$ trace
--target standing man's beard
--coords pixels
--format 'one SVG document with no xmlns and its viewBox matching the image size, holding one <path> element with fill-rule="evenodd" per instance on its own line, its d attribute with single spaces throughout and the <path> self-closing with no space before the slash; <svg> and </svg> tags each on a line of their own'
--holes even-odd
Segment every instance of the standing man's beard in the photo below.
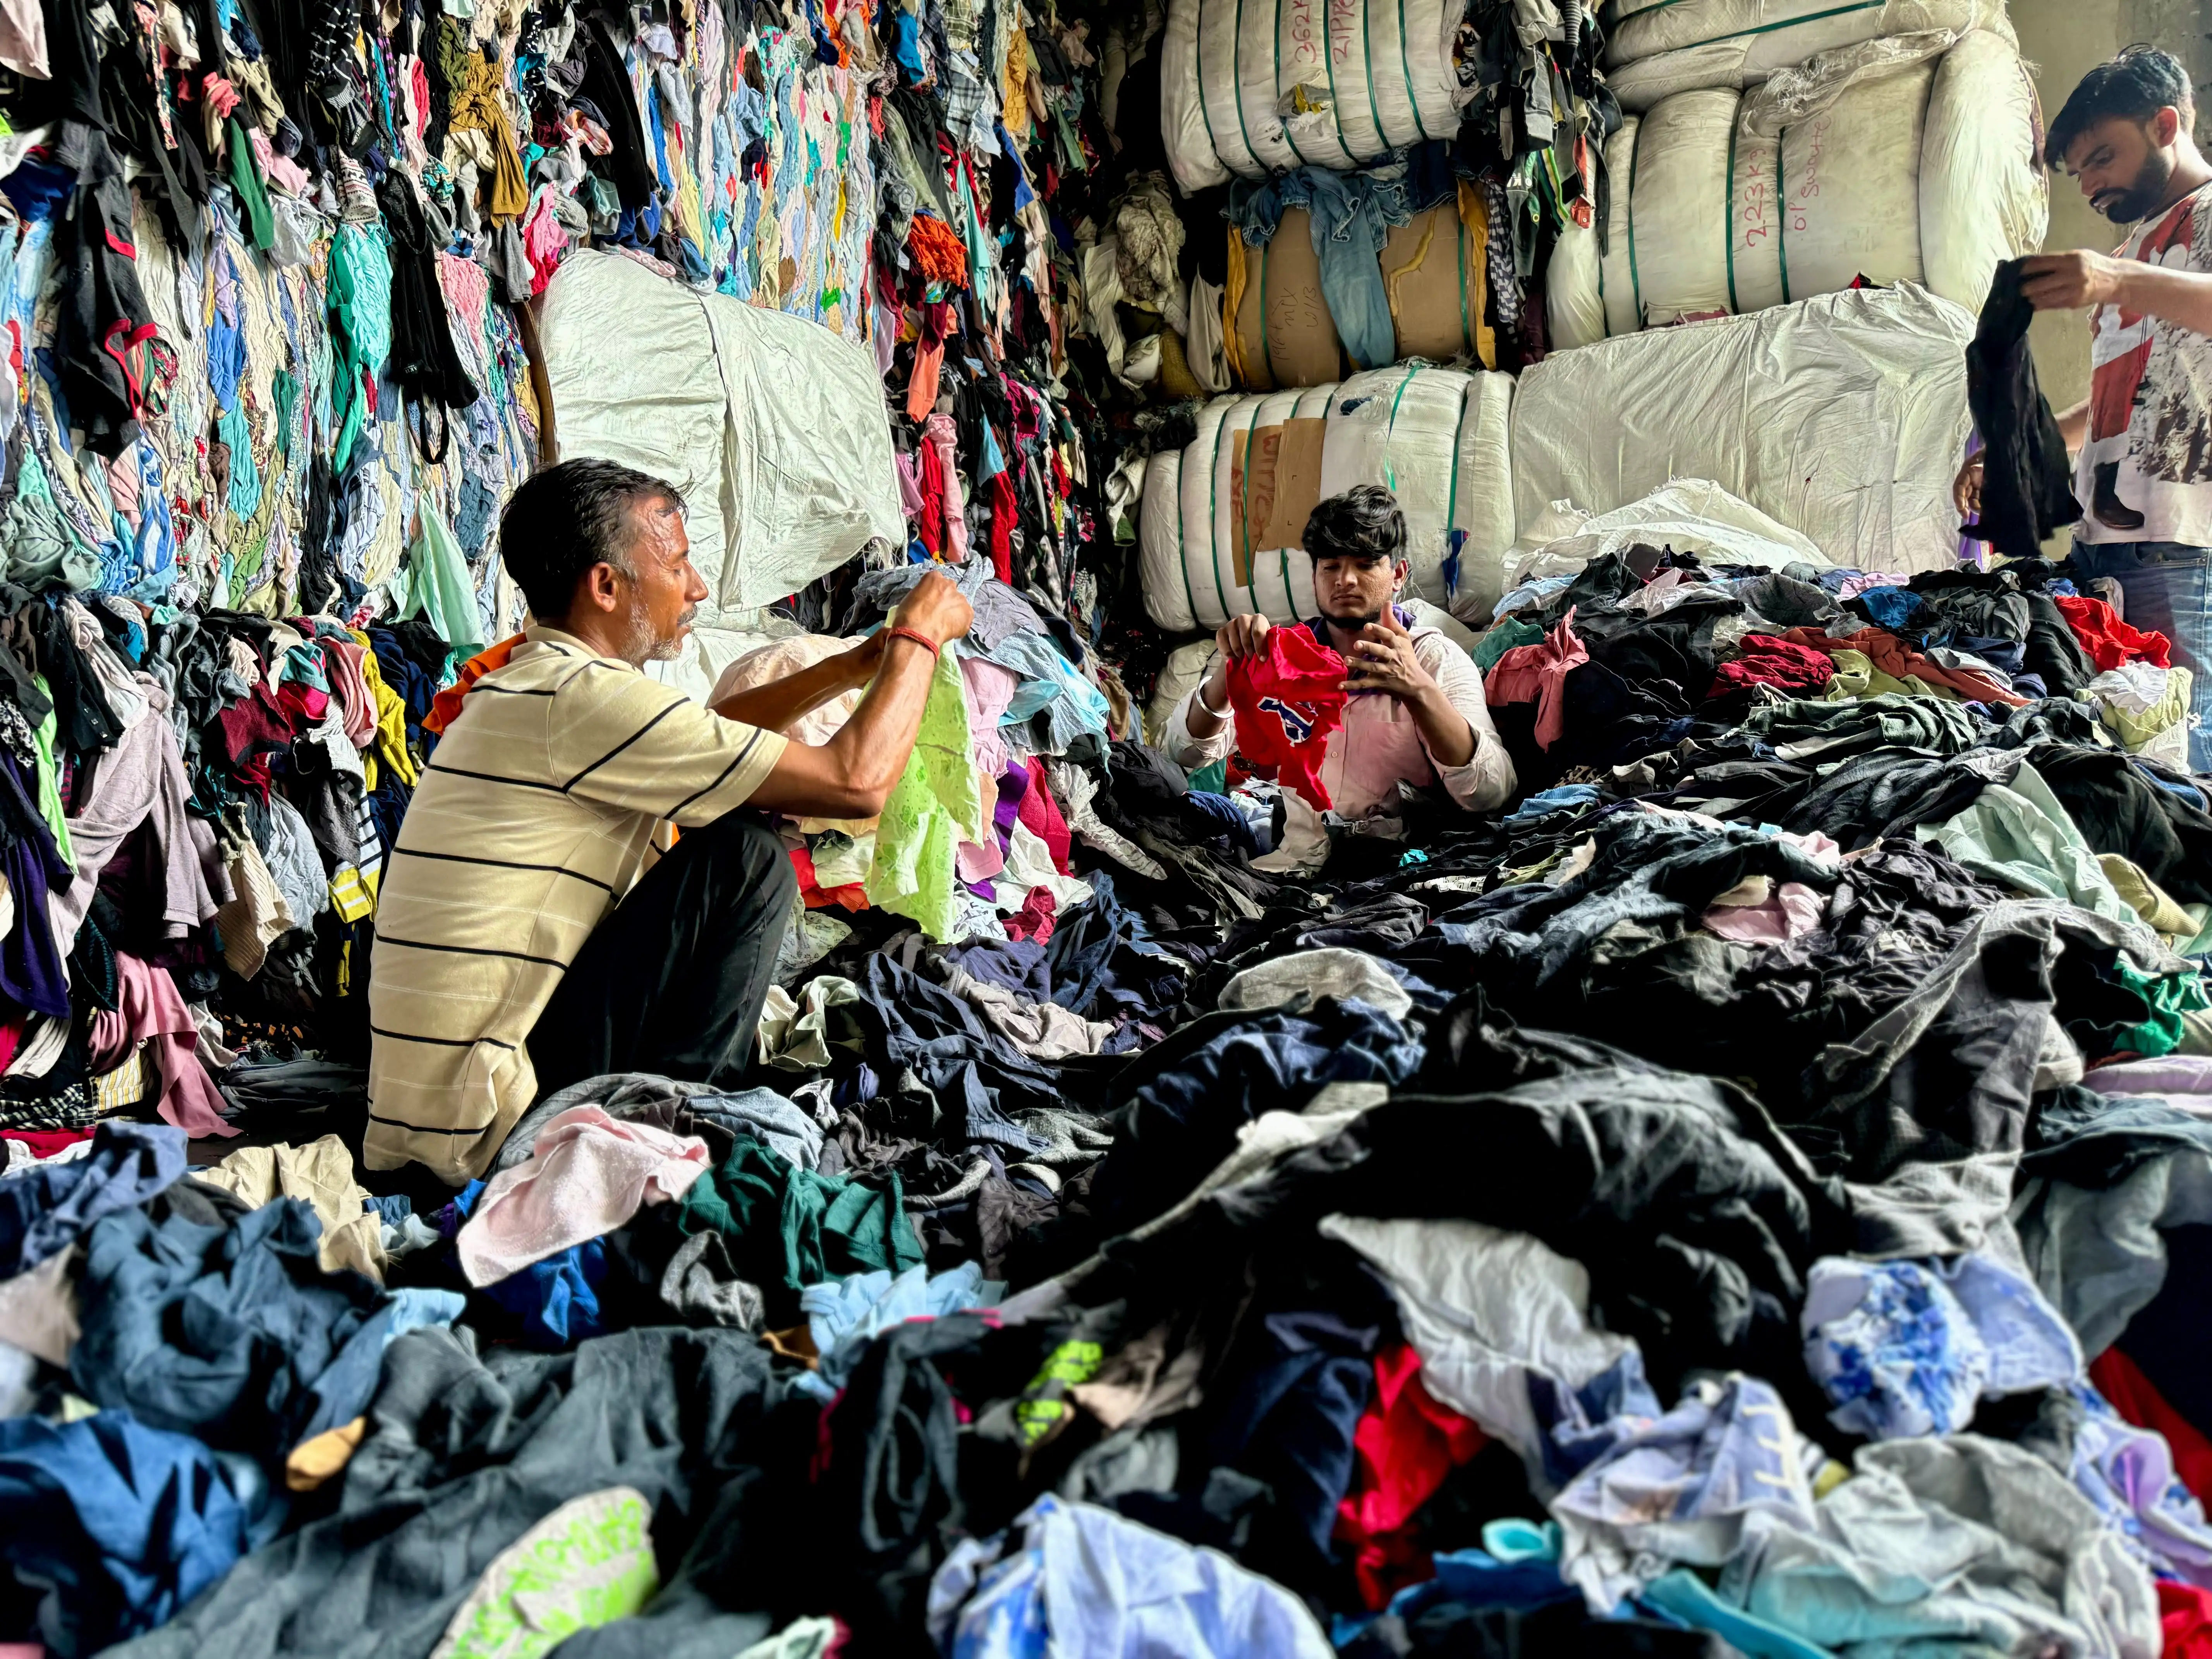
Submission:
<svg viewBox="0 0 2212 1659">
<path fill-rule="evenodd" d="M 2135 223 L 2149 216 L 2159 206 L 2170 185 L 2173 171 L 2172 164 L 2161 154 L 2154 151 L 2148 155 L 2130 188 L 2101 192 L 2092 202 L 2093 207 L 2117 223 Z"/>
</svg>

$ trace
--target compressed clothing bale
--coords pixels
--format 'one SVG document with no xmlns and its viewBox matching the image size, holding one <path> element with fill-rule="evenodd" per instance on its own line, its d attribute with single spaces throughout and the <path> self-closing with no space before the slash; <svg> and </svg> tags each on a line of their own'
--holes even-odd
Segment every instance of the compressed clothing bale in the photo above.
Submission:
<svg viewBox="0 0 2212 1659">
<path fill-rule="evenodd" d="M 1999 263 L 2039 249 L 2049 215 L 2035 93 L 2008 32 L 1930 30 L 1834 51 L 1741 94 L 1740 76 L 1717 65 L 1743 43 L 1689 51 L 1674 63 L 1708 65 L 1706 73 L 1668 77 L 1658 58 L 1635 66 L 1647 84 L 1618 88 L 1628 116 L 1606 144 L 1610 215 L 1602 246 L 1595 228 L 1566 226 L 1547 285 L 1553 343 L 1573 347 L 1680 320 L 1754 311 L 1850 289 L 1857 282 L 1918 284 L 1972 311 L 1979 309 Z"/>
<path fill-rule="evenodd" d="M 1306 518 L 1317 501 L 1362 483 L 1391 488 L 1407 519 L 1408 595 L 1448 608 L 1462 594 L 1486 607 L 1503 592 L 1500 564 L 1514 535 L 1509 412 L 1515 395 L 1512 377 L 1414 365 L 1368 371 L 1331 385 L 1212 400 L 1200 410 L 1194 441 L 1154 457 L 1147 468 L 1139 520 L 1142 580 L 1147 614 L 1170 631 L 1218 628 L 1231 616 L 1256 611 L 1281 624 L 1313 613 L 1311 562 L 1301 546 Z"/>
</svg>

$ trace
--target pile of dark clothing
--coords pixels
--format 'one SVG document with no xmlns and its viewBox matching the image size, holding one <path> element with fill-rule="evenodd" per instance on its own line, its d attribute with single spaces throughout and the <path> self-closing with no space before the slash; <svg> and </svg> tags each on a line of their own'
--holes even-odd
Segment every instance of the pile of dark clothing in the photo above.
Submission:
<svg viewBox="0 0 2212 1659">
<path fill-rule="evenodd" d="M 1727 570 L 1642 550 L 1530 587 L 1482 642 L 1491 693 L 1522 789 L 1502 816 L 1408 800 L 1401 838 L 1346 831 L 1316 882 L 1267 874 L 1270 790 L 1235 768 L 1194 781 L 1137 741 L 1081 741 L 1042 768 L 1085 898 L 1006 935 L 939 944 L 883 909 L 851 911 L 829 948 L 787 952 L 743 1091 L 634 1075 L 594 1079 L 538 1103 L 483 1181 L 436 1206 L 351 1189 L 309 1143 L 190 1173 L 175 1129 L 106 1123 L 82 1154 L 0 1181 L 0 1512 L 28 1548 L 0 1614 L 58 1653 L 481 1653 L 520 1620 L 567 1656 L 879 1652 L 1810 1656 L 1932 1651 L 2188 1654 L 2212 1627 L 2212 1407 L 2200 1340 L 2212 1209 L 2212 784 L 2159 761 L 2161 649 L 2046 565 L 1863 583 L 1853 572 Z M 269 1120 L 335 1127 L 352 1080 L 303 1060 L 252 1103 Z"/>
</svg>

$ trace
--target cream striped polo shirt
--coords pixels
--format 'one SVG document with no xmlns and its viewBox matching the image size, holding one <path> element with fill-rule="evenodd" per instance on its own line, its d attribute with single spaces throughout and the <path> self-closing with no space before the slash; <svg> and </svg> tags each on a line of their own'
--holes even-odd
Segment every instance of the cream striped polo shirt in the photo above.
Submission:
<svg viewBox="0 0 2212 1659">
<path fill-rule="evenodd" d="M 369 995 L 372 1041 L 366 1162 L 375 1170 L 419 1161 L 456 1184 L 482 1175 L 537 1091 L 526 1039 L 584 941 L 637 878 L 660 823 L 701 827 L 748 799 L 785 750 L 783 737 L 720 717 L 678 691 L 555 629 L 532 627 L 507 664 L 477 682 L 425 769 L 382 878 Z"/>
</svg>

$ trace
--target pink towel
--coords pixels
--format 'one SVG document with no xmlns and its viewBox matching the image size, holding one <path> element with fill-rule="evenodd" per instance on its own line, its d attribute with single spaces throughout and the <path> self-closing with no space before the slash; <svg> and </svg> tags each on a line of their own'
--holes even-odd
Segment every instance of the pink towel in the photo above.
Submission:
<svg viewBox="0 0 2212 1659">
<path fill-rule="evenodd" d="M 1573 669 L 1589 661 L 1588 649 L 1571 629 L 1576 611 L 1571 606 L 1559 623 L 1540 642 L 1504 651 L 1484 677 L 1488 705 L 1497 707 L 1534 701 L 1539 705 L 1533 734 L 1540 748 L 1547 750 L 1562 733 L 1564 726 L 1564 680 Z"/>
<path fill-rule="evenodd" d="M 488 1285 L 627 1224 L 644 1205 L 680 1197 L 708 1167 L 708 1152 L 703 1140 L 612 1118 L 596 1104 L 562 1111 L 543 1127 L 528 1161 L 495 1176 L 456 1240 L 463 1271 L 474 1286 Z"/>
<path fill-rule="evenodd" d="M 116 955 L 118 978 L 118 1010 L 94 1014 L 89 1036 L 89 1063 L 95 1076 L 125 1064 L 137 1043 L 143 1039 L 163 1080 L 157 1109 L 162 1117 L 195 1138 L 237 1134 L 220 1115 L 222 1098 L 198 1055 L 198 1030 L 169 972 L 119 951 Z"/>
</svg>

